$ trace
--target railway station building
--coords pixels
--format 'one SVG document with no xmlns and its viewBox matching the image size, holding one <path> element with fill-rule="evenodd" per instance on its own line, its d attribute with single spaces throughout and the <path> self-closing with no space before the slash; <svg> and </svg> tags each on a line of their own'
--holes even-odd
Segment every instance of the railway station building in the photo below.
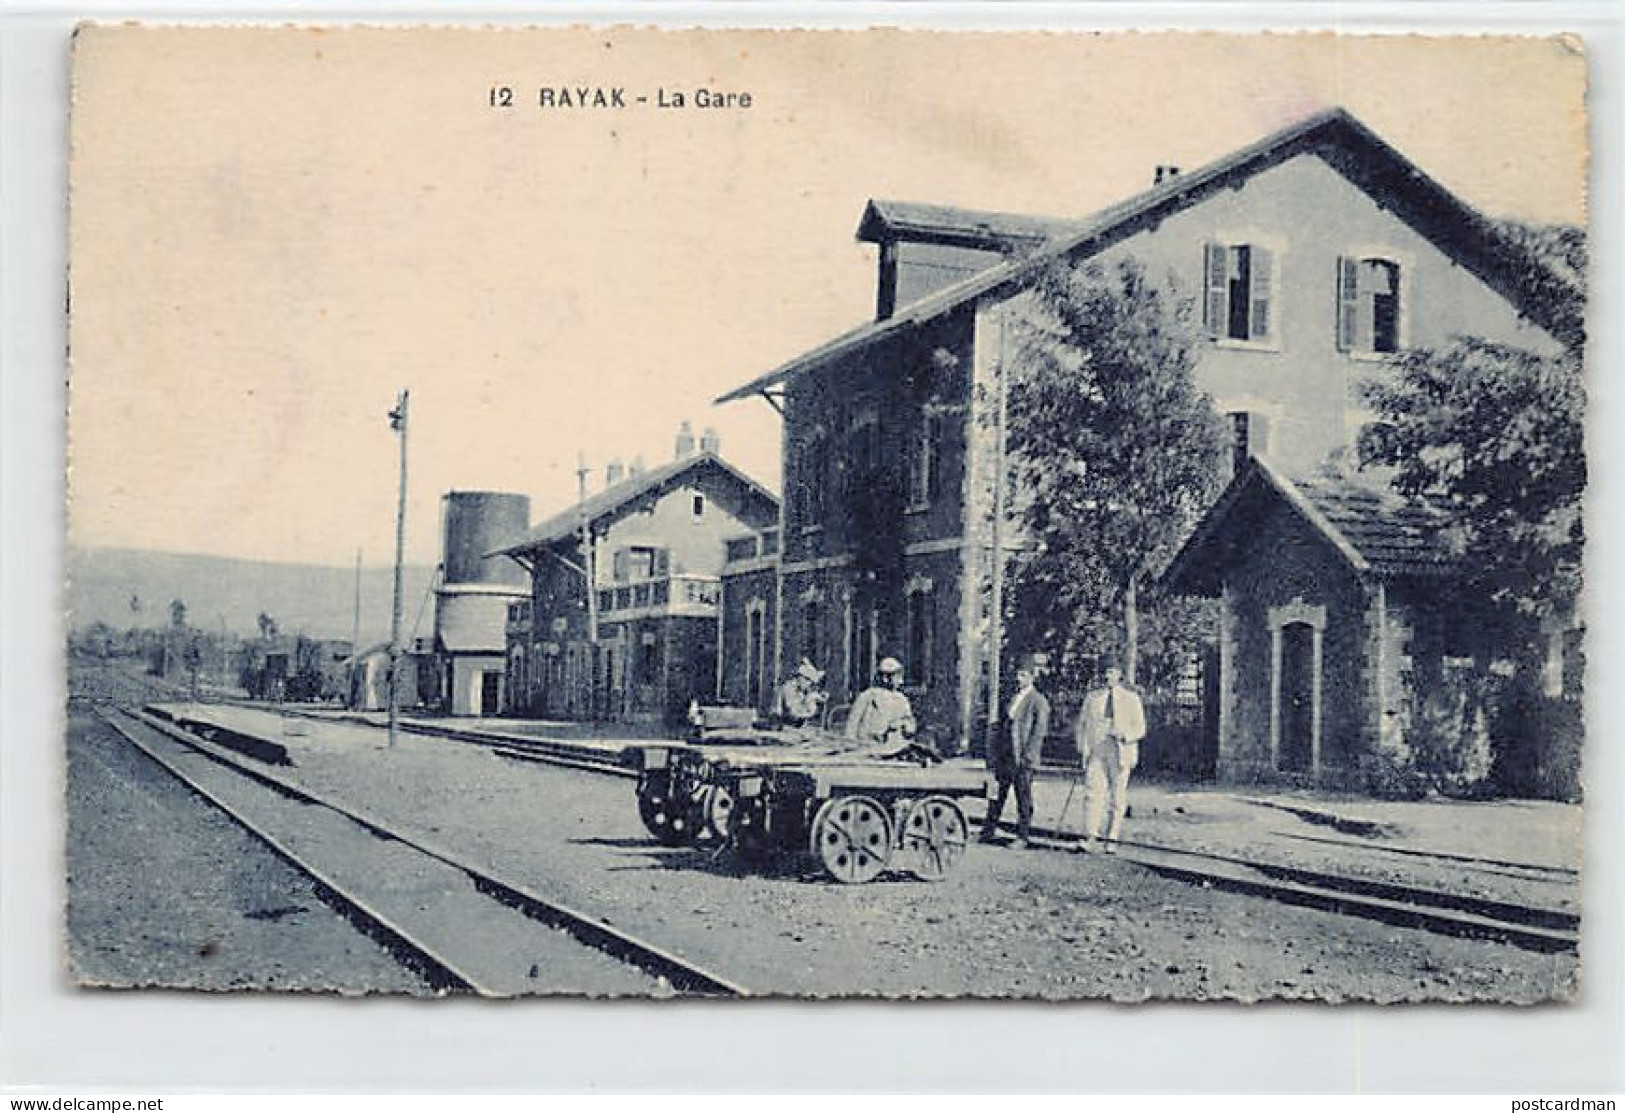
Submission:
<svg viewBox="0 0 1625 1113">
<path fill-rule="evenodd" d="M 878 278 L 874 319 L 729 391 L 718 402 L 764 398 L 783 416 L 783 519 L 776 537 L 737 546 L 738 614 L 724 618 L 724 636 L 764 649 L 723 655 L 723 694 L 765 707 L 774 678 L 805 655 L 826 671 L 832 706 L 851 702 L 883 656 L 900 658 L 917 716 L 948 749 L 978 749 L 997 718 L 1014 659 L 1036 647 L 1004 644 L 991 604 L 996 570 L 1024 545 L 1018 522 L 1000 519 L 995 492 L 1020 444 L 1003 444 L 999 403 L 1012 357 L 1012 321 L 1027 310 L 1032 282 L 1051 265 L 1135 261 L 1188 296 L 1203 327 L 1195 377 L 1231 430 L 1234 475 L 1263 460 L 1246 497 L 1315 504 L 1320 489 L 1291 486 L 1349 448 L 1366 420 L 1359 387 L 1408 347 L 1444 347 L 1457 335 L 1471 335 L 1553 354 L 1578 323 L 1549 292 L 1559 279 L 1406 157 L 1342 109 L 1319 113 L 1199 169 L 1156 166 L 1144 192 L 1082 218 L 1047 218 L 884 200 L 867 204 L 856 234 L 876 247 Z M 1273 734 L 1256 694 L 1279 682 L 1267 655 L 1231 656 L 1225 692 L 1211 675 L 1193 680 L 1201 723 L 1193 732 L 1207 768 L 1259 777 L 1298 778 L 1303 759 L 1296 736 Z M 1356 714 L 1333 703 L 1367 698 L 1369 683 L 1345 685 L 1324 671 L 1366 669 L 1343 656 L 1374 653 L 1367 611 L 1325 605 L 1323 644 L 1338 651 L 1298 662 L 1299 620 L 1317 604 L 1277 613 L 1287 662 L 1315 674 L 1299 682 L 1321 692 L 1325 716 Z M 1311 749 L 1307 773 L 1332 775 L 1346 756 Z M 1370 574 L 1398 599 L 1409 581 L 1377 563 Z M 1253 692 L 1247 713 L 1222 714 L 1220 697 Z M 1386 523 L 1395 508 L 1380 499 L 1359 512 Z M 1153 705 L 1153 733 L 1172 720 Z"/>
<path fill-rule="evenodd" d="M 720 457 L 720 440 L 708 429 L 697 442 L 685 421 L 670 461 L 648 470 L 609 465 L 604 487 L 492 550 L 524 568 L 530 582 L 528 595 L 509 604 L 506 617 L 508 711 L 535 718 L 683 724 L 690 701 L 715 702 L 717 692 L 720 579 L 727 537 L 771 527 L 779 520 L 778 498 Z"/>
</svg>

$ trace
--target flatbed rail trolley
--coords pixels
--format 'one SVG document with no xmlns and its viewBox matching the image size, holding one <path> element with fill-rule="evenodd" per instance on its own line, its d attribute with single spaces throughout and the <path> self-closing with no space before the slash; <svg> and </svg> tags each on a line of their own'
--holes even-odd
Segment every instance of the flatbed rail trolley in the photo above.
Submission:
<svg viewBox="0 0 1625 1113">
<path fill-rule="evenodd" d="M 945 878 L 964 857 L 970 828 L 960 799 L 986 794 L 986 777 L 980 770 L 945 764 L 925 764 L 847 753 L 818 754 L 791 747 L 721 751 L 682 745 L 634 747 L 625 758 L 639 770 L 637 799 L 640 817 L 651 834 L 667 845 L 712 845 L 749 863 L 794 853 L 808 853 L 832 879 L 845 883 L 865 883 L 892 869 L 927 881 Z"/>
</svg>

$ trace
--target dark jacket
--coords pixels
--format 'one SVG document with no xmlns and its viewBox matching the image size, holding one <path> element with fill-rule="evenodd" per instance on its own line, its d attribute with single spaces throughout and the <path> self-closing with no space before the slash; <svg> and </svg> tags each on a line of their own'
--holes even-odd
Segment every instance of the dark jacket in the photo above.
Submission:
<svg viewBox="0 0 1625 1113">
<path fill-rule="evenodd" d="M 1011 720 L 1007 711 L 1000 732 L 1000 743 L 994 756 L 996 762 L 1007 762 L 1019 767 L 1036 768 L 1049 727 L 1050 705 L 1046 697 L 1035 687 L 1024 701 L 1015 718 Z"/>
</svg>

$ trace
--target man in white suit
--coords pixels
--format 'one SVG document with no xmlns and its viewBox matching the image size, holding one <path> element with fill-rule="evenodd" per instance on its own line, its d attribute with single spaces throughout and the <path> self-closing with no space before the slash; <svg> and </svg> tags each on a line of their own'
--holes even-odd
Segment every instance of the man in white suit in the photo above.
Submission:
<svg viewBox="0 0 1625 1113">
<path fill-rule="evenodd" d="M 1076 737 L 1085 778 L 1084 796 L 1085 836 L 1076 849 L 1086 852 L 1093 851 L 1102 835 L 1106 840 L 1105 849 L 1110 853 L 1118 840 L 1127 809 L 1129 778 L 1139 758 L 1139 744 L 1146 733 L 1143 705 L 1137 693 L 1122 684 L 1122 670 L 1114 661 L 1105 668 L 1105 684 L 1086 694 L 1076 726 Z"/>
</svg>

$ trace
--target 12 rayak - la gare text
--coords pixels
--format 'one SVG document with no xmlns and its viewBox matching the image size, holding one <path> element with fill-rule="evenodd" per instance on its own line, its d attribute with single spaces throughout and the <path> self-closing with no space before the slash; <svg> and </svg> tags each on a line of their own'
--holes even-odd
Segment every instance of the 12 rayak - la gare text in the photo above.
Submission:
<svg viewBox="0 0 1625 1113">
<path fill-rule="evenodd" d="M 754 101 L 749 91 L 726 91 L 705 87 L 689 90 L 658 86 L 653 92 L 632 91 L 623 86 L 579 86 L 543 85 L 530 90 L 508 85 L 492 85 L 488 94 L 489 107 L 497 109 L 515 109 L 525 107 L 553 110 L 609 110 L 649 107 L 665 109 L 750 109 Z"/>
</svg>

